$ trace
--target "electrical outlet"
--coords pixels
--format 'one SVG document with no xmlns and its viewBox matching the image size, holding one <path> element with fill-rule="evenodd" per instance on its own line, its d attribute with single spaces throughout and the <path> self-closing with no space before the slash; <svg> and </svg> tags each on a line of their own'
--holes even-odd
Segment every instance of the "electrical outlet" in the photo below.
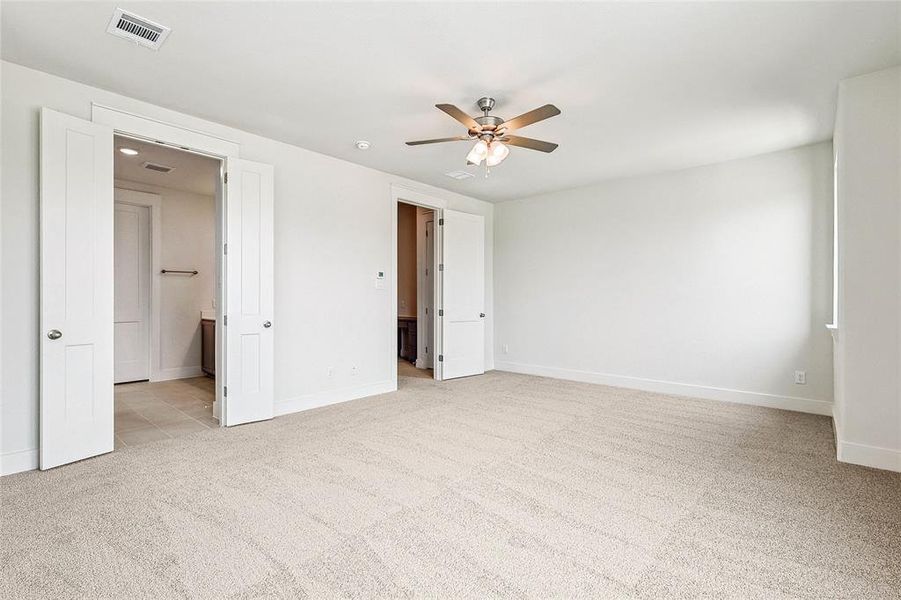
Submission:
<svg viewBox="0 0 901 600">
<path fill-rule="evenodd" d="M 327 368 L 327 373 L 328 377 L 332 377 L 334 374 L 334 367 L 331 367 L 331 366 Z"/>
<path fill-rule="evenodd" d="M 794 383 L 797 384 L 802 385 L 806 384 L 806 372 L 804 371 L 798 370 L 794 372 Z"/>
<path fill-rule="evenodd" d="M 350 370 L 350 374 L 354 377 L 357 373 L 357 369 L 356 365 L 352 365 Z"/>
<path fill-rule="evenodd" d="M 509 348 L 508 344 L 503 344 L 502 347 L 502 351 L 504 354 L 508 354 L 509 352 Z"/>
</svg>

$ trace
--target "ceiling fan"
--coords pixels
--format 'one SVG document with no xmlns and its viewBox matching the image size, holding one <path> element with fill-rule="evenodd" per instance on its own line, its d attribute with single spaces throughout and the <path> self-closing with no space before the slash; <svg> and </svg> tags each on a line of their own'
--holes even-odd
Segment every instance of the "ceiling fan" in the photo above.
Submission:
<svg viewBox="0 0 901 600">
<path fill-rule="evenodd" d="M 452 104 L 437 104 L 436 107 L 466 126 L 468 130 L 467 135 L 462 136 L 405 142 L 409 146 L 456 141 L 478 140 L 466 158 L 467 164 L 478 165 L 484 160 L 487 168 L 500 164 L 509 154 L 508 146 L 516 146 L 548 153 L 553 151 L 559 146 L 554 143 L 513 135 L 510 132 L 560 114 L 560 110 L 552 104 L 548 104 L 506 121 L 499 117 L 488 114 L 495 106 L 495 99 L 488 97 L 482 97 L 477 102 L 479 109 L 484 113 L 480 116 L 471 117 Z"/>
</svg>

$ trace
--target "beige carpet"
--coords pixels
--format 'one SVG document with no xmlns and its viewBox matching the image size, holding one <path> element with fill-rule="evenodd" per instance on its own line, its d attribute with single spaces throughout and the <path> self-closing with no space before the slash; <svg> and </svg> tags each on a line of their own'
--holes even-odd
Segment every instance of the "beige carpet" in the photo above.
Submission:
<svg viewBox="0 0 901 600">
<path fill-rule="evenodd" d="M 901 476 L 835 463 L 828 418 L 501 373 L 444 383 L 402 377 L 400 391 L 255 424 L 150 443 L 47 472 L 2 478 L 2 598 L 127 598 L 534 597 L 901 598 Z"/>
</svg>

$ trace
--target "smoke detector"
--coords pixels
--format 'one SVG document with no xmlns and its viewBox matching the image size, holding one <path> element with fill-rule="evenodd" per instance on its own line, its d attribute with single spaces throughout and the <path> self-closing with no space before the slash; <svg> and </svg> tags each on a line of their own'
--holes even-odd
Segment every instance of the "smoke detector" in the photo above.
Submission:
<svg viewBox="0 0 901 600">
<path fill-rule="evenodd" d="M 169 166 L 156 163 L 149 162 L 145 162 L 141 165 L 146 169 L 163 173 L 168 173 L 174 170 L 174 167 Z"/>
<path fill-rule="evenodd" d="M 113 35 L 127 39 L 137 44 L 156 50 L 160 47 L 170 33 L 171 29 L 117 7 L 107 27 L 107 32 Z"/>
</svg>

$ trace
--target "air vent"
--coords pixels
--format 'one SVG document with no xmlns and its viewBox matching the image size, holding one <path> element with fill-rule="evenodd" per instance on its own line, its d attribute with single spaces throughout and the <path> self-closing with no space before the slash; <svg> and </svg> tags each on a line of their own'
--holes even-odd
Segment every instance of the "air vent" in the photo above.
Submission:
<svg viewBox="0 0 901 600">
<path fill-rule="evenodd" d="M 138 44 L 155 50 L 159 48 L 170 33 L 170 28 L 164 26 L 118 8 L 117 7 L 108 25 L 107 32 L 122 38 L 130 40 Z"/>
<path fill-rule="evenodd" d="M 453 171 L 445 173 L 445 175 L 452 178 L 457 180 L 461 180 L 470 178 L 475 176 L 473 174 L 466 171 Z"/>
<path fill-rule="evenodd" d="M 142 166 L 146 169 L 163 173 L 168 173 L 174 170 L 174 167 L 150 162 L 144 162 Z"/>
</svg>

